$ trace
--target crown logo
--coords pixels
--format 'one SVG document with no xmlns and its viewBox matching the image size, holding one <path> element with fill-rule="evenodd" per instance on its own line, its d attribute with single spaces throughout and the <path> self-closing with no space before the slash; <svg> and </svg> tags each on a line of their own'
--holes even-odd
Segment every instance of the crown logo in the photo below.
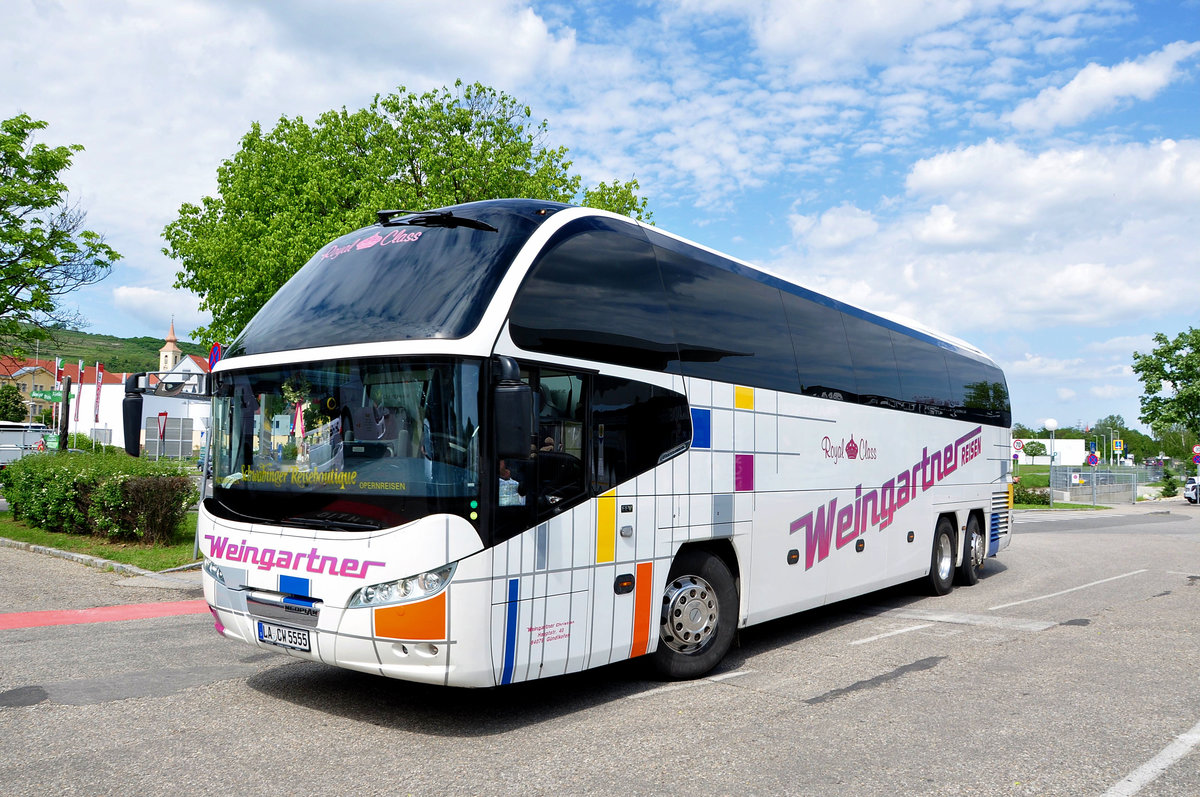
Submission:
<svg viewBox="0 0 1200 797">
<path fill-rule="evenodd" d="M 856 458 L 860 447 L 854 441 L 852 435 L 850 440 L 847 444 L 845 449 L 847 458 L 852 460 Z"/>
<path fill-rule="evenodd" d="M 355 246 L 356 249 L 360 250 L 369 248 L 381 242 L 383 238 L 380 234 L 375 233 L 370 236 L 357 242 Z"/>
</svg>

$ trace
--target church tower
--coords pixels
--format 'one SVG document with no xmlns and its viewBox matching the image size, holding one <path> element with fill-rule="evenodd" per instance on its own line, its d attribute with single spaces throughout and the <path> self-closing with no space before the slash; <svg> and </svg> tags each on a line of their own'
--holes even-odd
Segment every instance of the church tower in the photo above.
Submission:
<svg viewBox="0 0 1200 797">
<path fill-rule="evenodd" d="M 173 318 L 172 318 L 169 332 L 165 344 L 160 350 L 160 356 L 159 371 L 164 372 L 172 370 L 181 360 L 183 356 L 181 349 L 177 346 L 177 338 L 174 329 Z"/>
</svg>

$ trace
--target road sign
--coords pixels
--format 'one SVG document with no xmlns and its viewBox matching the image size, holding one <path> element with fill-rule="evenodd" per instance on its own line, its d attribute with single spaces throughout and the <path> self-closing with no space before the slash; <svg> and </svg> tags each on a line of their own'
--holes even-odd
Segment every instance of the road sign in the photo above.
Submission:
<svg viewBox="0 0 1200 797">
<path fill-rule="evenodd" d="M 1192 450 L 1193 454 L 1200 455 L 1200 444 L 1199 444 L 1192 446 Z"/>
<path fill-rule="evenodd" d="M 1119 453 L 1123 451 L 1123 440 L 1117 439 L 1112 439 L 1112 448 L 1114 453 Z"/>
<path fill-rule="evenodd" d="M 1090 451 L 1095 454 L 1097 447 L 1097 443 L 1094 441 L 1090 441 L 1089 444 Z"/>
<path fill-rule="evenodd" d="M 223 353 L 221 344 L 218 342 L 213 344 L 210 350 L 208 360 L 210 371 L 221 358 Z"/>
<path fill-rule="evenodd" d="M 1200 465 L 1200 454 L 1196 454 L 1195 456 L 1194 454 L 1193 460 L 1194 464 Z"/>
<path fill-rule="evenodd" d="M 1015 451 L 1019 451 L 1023 450 L 1024 444 L 1022 440 L 1016 439 L 1011 443 Z"/>
<path fill-rule="evenodd" d="M 1087 460 L 1087 465 L 1094 466 L 1098 465 L 1099 460 L 1096 454 L 1093 453 L 1088 455 Z"/>
</svg>

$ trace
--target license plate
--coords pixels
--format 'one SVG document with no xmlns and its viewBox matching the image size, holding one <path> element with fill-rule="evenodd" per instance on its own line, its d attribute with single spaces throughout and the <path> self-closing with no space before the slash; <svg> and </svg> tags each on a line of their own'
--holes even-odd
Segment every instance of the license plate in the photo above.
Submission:
<svg viewBox="0 0 1200 797">
<path fill-rule="evenodd" d="M 259 640 L 271 644 L 303 651 L 310 651 L 310 634 L 308 630 L 292 628 L 259 621 L 257 621 L 257 632 Z"/>
</svg>

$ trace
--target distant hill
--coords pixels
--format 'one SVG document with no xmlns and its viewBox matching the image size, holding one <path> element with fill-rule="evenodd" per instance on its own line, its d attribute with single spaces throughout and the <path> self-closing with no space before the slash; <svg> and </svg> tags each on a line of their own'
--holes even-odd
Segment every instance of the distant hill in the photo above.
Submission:
<svg viewBox="0 0 1200 797">
<path fill-rule="evenodd" d="M 157 371 L 159 363 L 159 351 L 165 344 L 165 338 L 142 337 L 126 338 L 61 329 L 54 331 L 55 341 L 42 341 L 38 355 L 43 359 L 62 358 L 64 363 L 76 363 L 82 359 L 87 367 L 92 366 L 98 361 L 104 364 L 105 372 L 112 373 L 147 371 Z M 198 344 L 180 340 L 178 345 L 185 355 L 192 354 L 207 358 L 208 349 Z"/>
</svg>

